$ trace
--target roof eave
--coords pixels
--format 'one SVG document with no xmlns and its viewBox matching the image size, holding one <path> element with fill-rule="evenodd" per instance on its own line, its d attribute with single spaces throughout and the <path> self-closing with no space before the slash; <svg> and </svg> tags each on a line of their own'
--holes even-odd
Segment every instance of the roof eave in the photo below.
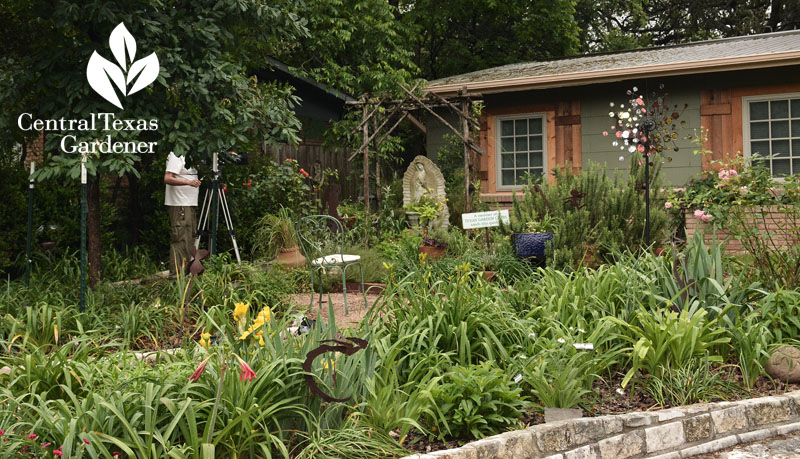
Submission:
<svg viewBox="0 0 800 459">
<path fill-rule="evenodd" d="M 633 67 L 539 76 L 512 78 L 475 82 L 445 84 L 427 87 L 426 91 L 442 95 L 452 95 L 464 90 L 483 94 L 577 86 L 599 83 L 607 83 L 634 79 L 730 71 L 787 66 L 800 64 L 800 50 L 793 51 L 682 62 L 678 63 L 651 65 L 640 68 Z"/>
</svg>

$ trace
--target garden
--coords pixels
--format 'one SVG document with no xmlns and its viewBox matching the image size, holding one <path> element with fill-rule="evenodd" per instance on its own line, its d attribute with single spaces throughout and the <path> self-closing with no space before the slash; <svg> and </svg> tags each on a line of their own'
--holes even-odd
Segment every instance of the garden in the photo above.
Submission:
<svg viewBox="0 0 800 459">
<path fill-rule="evenodd" d="M 489 160 L 489 118 L 507 103 L 538 101 L 539 93 L 480 94 L 460 87 L 456 96 L 434 94 L 427 82 L 520 62 L 767 32 L 794 27 L 793 16 L 769 2 L 678 9 L 664 2 L 558 1 L 457 2 L 361 0 L 236 2 L 32 0 L 0 3 L 5 25 L 0 33 L 0 276 L 0 458 L 384 458 L 441 450 L 551 420 L 552 414 L 591 417 L 777 394 L 800 388 L 800 176 L 771 177 L 771 161 L 755 154 L 715 163 L 703 131 L 686 135 L 682 116 L 729 116 L 717 99 L 737 77 L 713 77 L 714 103 L 690 108 L 633 89 L 619 105 L 601 103 L 576 106 L 587 82 L 558 89 L 558 103 L 531 118 L 496 117 L 500 156 Z M 165 163 L 169 151 L 186 158 L 206 193 L 210 181 L 230 208 L 219 225 L 211 256 L 205 236 L 190 269 L 168 276 L 171 227 L 165 204 Z M 679 137 L 694 139 L 704 170 L 681 189 L 666 184 L 661 171 Z M 499 179 L 521 188 L 502 212 L 483 187 L 493 180 L 482 163 L 500 165 Z M 591 139 L 621 158 L 615 172 L 579 155 Z M 643 58 L 598 87 L 598 95 L 617 91 L 620 78 L 630 81 L 649 64 Z M 101 151 L 134 144 L 151 146 L 153 154 L 73 154 L 74 146 Z M 544 161 L 570 150 L 578 163 Z M 773 123 L 793 132 L 800 115 Z M 777 83 L 782 74 L 765 67 L 764 82 Z M 83 129 L 105 119 L 113 129 Z M 248 153 L 247 161 L 231 160 L 230 152 Z M 687 73 L 692 89 L 706 84 Z M 450 129 L 436 133 L 436 118 Z"/>
<path fill-rule="evenodd" d="M 162 268 L 145 251 L 105 252 L 105 280 L 89 291 L 85 312 L 78 309 L 78 258 L 69 248 L 37 256 L 29 285 L 10 277 L 0 294 L 0 433 L 4 457 L 400 457 L 414 452 L 440 449 L 543 421 L 546 408 L 576 408 L 585 416 L 662 408 L 714 400 L 730 400 L 783 392 L 797 387 L 765 373 L 769 356 L 778 345 L 796 345 L 800 332 L 800 284 L 797 277 L 798 246 L 777 250 L 748 219 L 759 210 L 780 208 L 787 218 L 797 219 L 800 184 L 795 176 L 776 184 L 757 165 L 727 169 L 700 177 L 679 194 L 664 191 L 653 156 L 651 227 L 653 247 L 644 247 L 643 167 L 635 155 L 628 175 L 611 177 L 599 166 L 575 174 L 559 170 L 553 183 L 532 181 L 510 211 L 511 222 L 485 231 L 450 228 L 427 231 L 429 223 L 447 202 L 431 199 L 403 208 L 399 180 L 385 186 L 381 211 L 368 217 L 358 202 L 342 202 L 339 211 L 347 229 L 326 239 L 360 255 L 366 283 L 384 285 L 347 313 L 362 319 L 355 322 L 332 310 L 317 315 L 320 305 L 292 300 L 312 288 L 307 265 L 291 270 L 273 260 L 280 250 L 298 244 L 293 223 L 317 206 L 305 174 L 294 162 L 251 165 L 231 173 L 229 191 L 241 204 L 238 216 L 247 237 L 247 260 L 238 265 L 228 251 L 204 261 L 205 274 L 168 279 L 151 275 Z M 528 260 L 516 256 L 512 234 L 553 232 L 544 259 Z M 331 296 L 341 289 L 341 272 L 322 272 L 323 308 L 332 308 Z M 705 214 L 706 229 L 683 241 L 683 214 Z M 420 252 L 424 235 L 446 247 L 443 258 Z M 741 251 L 724 250 L 726 240 L 716 238 L 716 226 L 743 243 Z M 264 201 L 272 196 L 266 217 L 250 210 L 247 203 Z M 411 209 L 421 216 L 416 228 L 404 214 Z M 347 285 L 358 284 L 358 270 L 347 271 Z M 781 227 L 788 237 L 796 237 L 797 223 Z M 348 287 L 350 299 L 361 293 Z"/>
</svg>

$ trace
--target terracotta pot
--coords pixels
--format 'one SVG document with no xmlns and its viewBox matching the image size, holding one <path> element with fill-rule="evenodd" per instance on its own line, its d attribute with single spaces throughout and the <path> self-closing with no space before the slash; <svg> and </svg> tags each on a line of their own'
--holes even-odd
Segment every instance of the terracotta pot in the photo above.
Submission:
<svg viewBox="0 0 800 459">
<path fill-rule="evenodd" d="M 277 263 L 282 267 L 289 269 L 297 268 L 304 266 L 306 261 L 304 256 L 301 253 L 299 247 L 296 246 L 291 248 L 284 248 L 280 249 L 277 258 Z"/>
<path fill-rule="evenodd" d="M 418 250 L 420 254 L 427 254 L 427 260 L 433 260 L 440 259 L 445 257 L 446 247 L 419 246 Z"/>
</svg>

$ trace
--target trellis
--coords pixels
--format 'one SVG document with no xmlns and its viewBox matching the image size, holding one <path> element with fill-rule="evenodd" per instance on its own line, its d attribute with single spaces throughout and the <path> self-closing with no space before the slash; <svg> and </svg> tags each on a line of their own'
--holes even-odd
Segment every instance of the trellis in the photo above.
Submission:
<svg viewBox="0 0 800 459">
<path fill-rule="evenodd" d="M 359 154 L 363 156 L 363 188 L 366 215 L 370 215 L 369 154 L 371 148 L 377 151 L 381 145 L 404 120 L 408 120 L 425 135 L 428 130 L 414 113 L 423 112 L 429 113 L 451 131 L 463 142 L 464 148 L 465 200 L 465 212 L 470 212 L 470 165 L 472 161 L 472 153 L 484 154 L 471 133 L 471 129 L 480 127 L 473 115 L 472 105 L 479 100 L 480 94 L 468 94 L 464 89 L 454 96 L 444 97 L 429 91 L 421 95 L 417 93 L 421 82 L 417 82 L 413 87 L 409 88 L 401 83 L 397 84 L 404 97 L 397 99 L 375 98 L 365 93 L 359 100 L 346 102 L 352 106 L 360 106 L 362 111 L 362 120 L 353 132 L 361 131 L 362 139 L 361 146 L 349 155 L 348 162 L 356 158 Z M 447 109 L 456 114 L 458 118 L 457 127 L 448 122 L 436 109 Z M 376 161 L 375 171 L 377 200 L 380 206 L 380 162 Z"/>
</svg>

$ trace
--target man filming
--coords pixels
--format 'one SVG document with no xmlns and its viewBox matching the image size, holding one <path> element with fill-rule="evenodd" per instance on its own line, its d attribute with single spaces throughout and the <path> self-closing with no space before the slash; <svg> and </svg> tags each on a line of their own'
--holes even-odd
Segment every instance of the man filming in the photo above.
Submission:
<svg viewBox="0 0 800 459">
<path fill-rule="evenodd" d="M 193 248 L 193 237 L 197 222 L 196 208 L 198 203 L 199 188 L 201 184 L 195 168 L 186 169 L 185 158 L 176 156 L 173 151 L 169 153 L 163 182 L 166 184 L 165 201 L 170 220 L 171 231 L 170 236 L 170 264 L 169 269 L 171 277 L 176 274 L 176 268 L 183 272 L 191 259 L 191 252 Z"/>
</svg>

